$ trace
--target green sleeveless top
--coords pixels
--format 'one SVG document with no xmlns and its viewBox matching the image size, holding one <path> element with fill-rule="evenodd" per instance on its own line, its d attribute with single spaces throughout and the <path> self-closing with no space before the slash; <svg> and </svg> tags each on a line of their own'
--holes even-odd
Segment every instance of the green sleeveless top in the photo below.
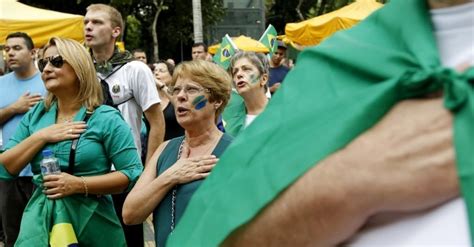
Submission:
<svg viewBox="0 0 474 247">
<path fill-rule="evenodd" d="M 173 190 L 170 190 L 158 206 L 153 212 L 153 216 L 155 232 L 155 239 L 157 246 L 164 246 L 167 238 L 171 231 L 172 196 Z M 187 205 L 195 191 L 196 191 L 204 180 L 197 180 L 189 183 L 180 185 L 177 187 L 175 205 L 175 215 L 174 213 L 175 224 L 177 224 L 187 206 Z M 158 176 L 174 164 L 175 164 L 181 144 L 184 139 L 184 135 L 170 140 L 157 161 L 157 172 Z M 230 135 L 223 134 L 220 140 L 212 153 L 212 154 L 219 158 L 229 145 L 233 139 Z"/>
</svg>

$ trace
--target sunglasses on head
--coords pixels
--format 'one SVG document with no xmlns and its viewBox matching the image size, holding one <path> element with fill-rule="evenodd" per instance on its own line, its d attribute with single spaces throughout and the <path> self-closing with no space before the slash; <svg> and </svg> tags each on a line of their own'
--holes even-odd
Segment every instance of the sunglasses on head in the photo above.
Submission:
<svg viewBox="0 0 474 247">
<path fill-rule="evenodd" d="M 60 54 L 55 56 L 53 56 L 41 59 L 38 62 L 38 68 L 42 73 L 48 62 L 52 65 L 57 68 L 61 68 L 63 65 L 65 61 Z"/>
</svg>

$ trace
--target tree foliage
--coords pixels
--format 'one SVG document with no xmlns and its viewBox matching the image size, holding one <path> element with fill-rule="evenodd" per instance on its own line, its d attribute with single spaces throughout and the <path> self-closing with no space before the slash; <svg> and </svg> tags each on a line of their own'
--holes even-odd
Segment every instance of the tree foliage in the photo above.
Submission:
<svg viewBox="0 0 474 247">
<path fill-rule="evenodd" d="M 322 15 L 331 12 L 347 5 L 355 1 L 356 0 L 299 0 L 295 1 L 281 0 L 265 0 L 266 13 L 267 19 L 267 24 L 271 24 L 275 26 L 279 34 L 283 34 L 286 23 L 298 22 L 314 17 Z M 376 0 L 379 2 L 385 3 L 389 0 Z"/>
<path fill-rule="evenodd" d="M 100 3 L 109 4 L 117 9 L 121 12 L 125 22 L 124 38 L 126 48 L 130 50 L 137 48 L 143 48 L 150 58 L 153 53 L 152 25 L 155 14 L 158 10 L 154 4 L 154 0 L 83 0 L 69 1 L 47 0 L 20 0 L 20 2 L 33 6 L 68 13 L 84 15 L 88 6 L 93 3 Z M 160 58 L 173 58 L 176 60 L 181 60 L 181 48 L 183 48 L 183 58 L 190 58 L 190 47 L 193 42 L 192 8 L 190 0 L 163 0 L 163 4 L 164 8 L 161 9 L 156 26 L 156 30 L 158 38 Z M 218 21 L 224 16 L 223 0 L 202 0 L 202 13 L 204 30 Z M 154 61 L 151 57 L 150 61 Z"/>
</svg>

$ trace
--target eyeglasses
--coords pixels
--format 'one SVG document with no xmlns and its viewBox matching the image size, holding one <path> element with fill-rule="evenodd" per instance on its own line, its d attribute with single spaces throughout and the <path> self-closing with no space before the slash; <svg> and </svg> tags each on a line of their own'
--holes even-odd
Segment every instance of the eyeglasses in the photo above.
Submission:
<svg viewBox="0 0 474 247">
<path fill-rule="evenodd" d="M 183 92 L 189 96 L 194 96 L 200 93 L 201 92 L 209 92 L 210 90 L 206 88 L 202 88 L 195 86 L 190 85 L 186 85 L 185 87 L 178 86 L 169 88 L 169 92 L 172 96 L 176 96 L 183 90 L 185 91 Z"/>
<path fill-rule="evenodd" d="M 42 73 L 48 62 L 52 65 L 57 68 L 61 68 L 64 64 L 65 61 L 60 54 L 55 56 L 49 57 L 41 59 L 38 62 L 38 68 Z"/>
</svg>

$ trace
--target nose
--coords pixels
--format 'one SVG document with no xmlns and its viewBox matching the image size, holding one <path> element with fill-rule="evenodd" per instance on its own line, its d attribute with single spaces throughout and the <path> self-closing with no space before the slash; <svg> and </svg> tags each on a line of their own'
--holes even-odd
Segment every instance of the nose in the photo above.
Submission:
<svg viewBox="0 0 474 247">
<path fill-rule="evenodd" d="M 44 68 L 42 73 L 48 73 L 52 72 L 52 66 L 50 62 L 47 62 L 47 63 Z"/>
<path fill-rule="evenodd" d="M 88 23 L 85 23 L 84 27 L 86 31 L 91 31 L 92 29 L 91 22 L 86 22 Z"/>
</svg>

